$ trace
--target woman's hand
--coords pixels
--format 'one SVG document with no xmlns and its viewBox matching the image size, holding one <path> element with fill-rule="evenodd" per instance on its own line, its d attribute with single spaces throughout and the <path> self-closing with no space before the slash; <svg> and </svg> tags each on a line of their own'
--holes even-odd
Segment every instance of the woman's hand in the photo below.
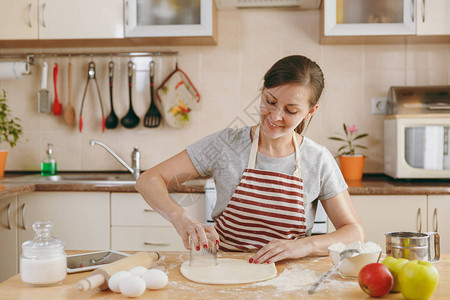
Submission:
<svg viewBox="0 0 450 300">
<path fill-rule="evenodd" d="M 185 248 L 189 250 L 190 246 L 189 237 L 191 237 L 193 244 L 197 251 L 199 251 L 200 247 L 207 248 L 208 242 L 207 234 L 209 234 L 212 240 L 218 245 L 220 240 L 214 226 L 202 224 L 184 212 L 183 214 L 179 216 L 173 220 L 173 224 L 178 233 L 182 239 L 184 244 Z"/>
<path fill-rule="evenodd" d="M 292 240 L 274 239 L 272 240 L 251 257 L 249 261 L 251 263 L 268 263 L 277 262 L 286 259 L 290 259 L 301 258 L 306 256 L 312 252 L 312 246 L 307 237 L 302 239 Z"/>
</svg>

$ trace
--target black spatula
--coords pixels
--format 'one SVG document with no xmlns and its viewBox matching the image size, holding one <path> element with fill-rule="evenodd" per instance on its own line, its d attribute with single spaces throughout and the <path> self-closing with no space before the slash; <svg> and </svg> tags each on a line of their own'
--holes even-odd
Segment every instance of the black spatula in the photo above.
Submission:
<svg viewBox="0 0 450 300">
<path fill-rule="evenodd" d="M 154 71 L 155 73 L 154 67 L 154 63 L 152 60 L 150 63 L 150 99 L 151 103 L 149 109 L 146 114 L 144 118 L 144 126 L 150 128 L 158 127 L 160 124 L 161 119 L 161 115 L 156 106 L 154 102 Z"/>
</svg>

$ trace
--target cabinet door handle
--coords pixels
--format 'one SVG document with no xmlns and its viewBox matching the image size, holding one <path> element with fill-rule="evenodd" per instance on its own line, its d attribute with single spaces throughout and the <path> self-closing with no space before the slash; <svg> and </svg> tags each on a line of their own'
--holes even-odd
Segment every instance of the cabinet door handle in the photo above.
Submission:
<svg viewBox="0 0 450 300">
<path fill-rule="evenodd" d="M 155 243 L 153 242 L 144 242 L 144 245 L 155 246 L 170 246 L 171 244 L 172 243 L 164 242 Z"/>
<path fill-rule="evenodd" d="M 422 22 L 425 23 L 425 9 L 426 3 L 425 5 L 425 0 L 422 1 L 423 6 L 422 13 Z"/>
<path fill-rule="evenodd" d="M 29 28 L 32 28 L 31 17 L 31 13 L 32 3 L 29 3 L 28 8 L 28 24 Z"/>
<path fill-rule="evenodd" d="M 438 223 L 437 208 L 434 209 L 433 218 L 433 224 L 434 232 L 438 232 Z"/>
<path fill-rule="evenodd" d="M 43 3 L 42 8 L 42 25 L 45 29 L 46 26 L 45 19 L 45 11 L 46 3 Z"/>
<path fill-rule="evenodd" d="M 422 226 L 421 212 L 421 208 L 418 208 L 416 219 L 416 228 L 418 232 L 421 232 Z"/>
<path fill-rule="evenodd" d="M 128 9 L 128 1 L 126 1 L 125 4 L 125 23 L 127 27 L 129 24 Z"/>
<path fill-rule="evenodd" d="M 154 212 L 154 210 L 152 209 L 144 209 L 144 212 Z"/>
<path fill-rule="evenodd" d="M 413 23 L 414 21 L 414 14 L 415 8 L 414 10 L 415 5 L 414 4 L 414 0 L 411 0 L 411 18 Z"/>
<path fill-rule="evenodd" d="M 7 219 L 8 229 L 11 230 L 10 217 L 10 213 L 11 203 L 9 203 L 7 209 Z"/>
<path fill-rule="evenodd" d="M 22 226 L 24 230 L 26 230 L 25 217 L 25 210 L 26 206 L 25 202 L 22 206 L 22 225 L 24 226 Z"/>
</svg>

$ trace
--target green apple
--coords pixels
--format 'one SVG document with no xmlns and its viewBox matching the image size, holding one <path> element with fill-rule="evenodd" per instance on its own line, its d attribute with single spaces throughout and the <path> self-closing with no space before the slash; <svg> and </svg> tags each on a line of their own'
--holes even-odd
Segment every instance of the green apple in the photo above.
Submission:
<svg viewBox="0 0 450 300">
<path fill-rule="evenodd" d="M 396 258 L 389 256 L 388 255 L 382 262 L 389 270 L 393 276 L 394 280 L 394 285 L 392 289 L 391 288 L 391 292 L 400 292 L 400 285 L 398 279 L 398 274 L 405 264 L 409 262 L 409 260 L 404 258 Z"/>
<path fill-rule="evenodd" d="M 409 300 L 418 299 L 425 300 L 430 298 L 434 292 L 438 284 L 439 279 L 439 275 L 436 267 L 429 262 L 423 261 L 414 260 L 405 264 L 401 270 L 398 276 L 402 294 L 405 299 Z"/>
</svg>

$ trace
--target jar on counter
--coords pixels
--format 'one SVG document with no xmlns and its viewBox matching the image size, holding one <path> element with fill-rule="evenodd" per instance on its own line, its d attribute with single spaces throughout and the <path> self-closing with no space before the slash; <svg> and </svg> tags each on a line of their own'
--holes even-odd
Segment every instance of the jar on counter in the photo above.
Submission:
<svg viewBox="0 0 450 300">
<path fill-rule="evenodd" d="M 23 282 L 30 286 L 51 286 L 60 284 L 66 278 L 67 272 L 67 264 L 66 255 L 64 251 L 64 242 L 51 236 L 51 231 L 53 228 L 53 223 L 49 221 L 38 221 L 31 226 L 36 233 L 35 239 L 27 241 L 22 244 L 22 254 L 20 258 L 20 277 Z"/>
</svg>

